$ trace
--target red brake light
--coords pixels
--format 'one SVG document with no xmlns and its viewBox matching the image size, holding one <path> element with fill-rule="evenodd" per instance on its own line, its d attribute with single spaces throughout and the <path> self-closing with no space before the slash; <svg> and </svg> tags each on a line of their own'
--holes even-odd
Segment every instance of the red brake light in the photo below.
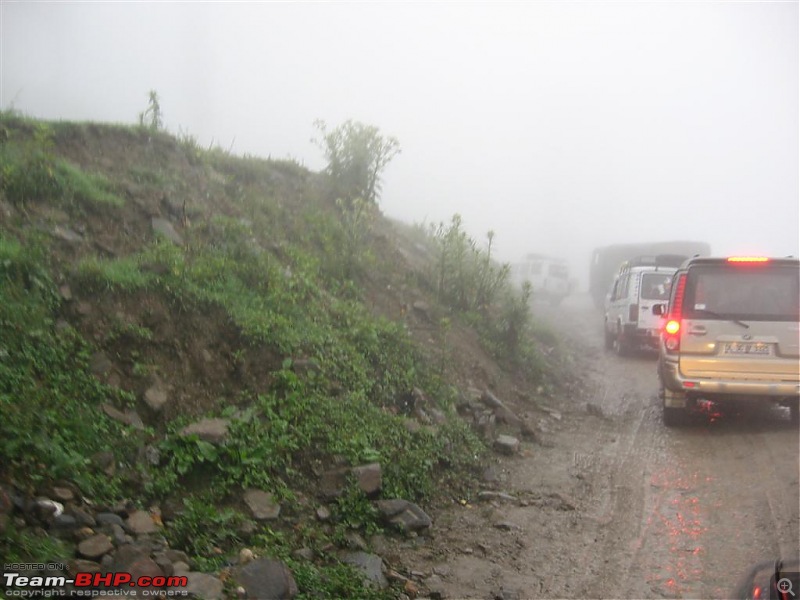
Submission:
<svg viewBox="0 0 800 600">
<path fill-rule="evenodd" d="M 678 278 L 676 285 L 674 300 L 670 307 L 670 312 L 667 316 L 664 331 L 666 335 L 664 339 L 665 348 L 670 352 L 677 352 L 680 344 L 680 337 L 677 335 L 681 327 L 681 322 L 682 308 L 685 292 L 687 273 L 682 273 Z"/>
<path fill-rule="evenodd" d="M 733 257 L 728 257 L 726 262 L 733 263 L 763 263 L 771 261 L 768 257 L 746 256 L 735 256 Z"/>
<path fill-rule="evenodd" d="M 679 276 L 676 287 L 676 291 L 673 304 L 670 311 L 670 318 L 679 322 L 682 314 L 682 306 L 684 298 L 686 283 L 686 273 L 684 273 Z"/>
</svg>

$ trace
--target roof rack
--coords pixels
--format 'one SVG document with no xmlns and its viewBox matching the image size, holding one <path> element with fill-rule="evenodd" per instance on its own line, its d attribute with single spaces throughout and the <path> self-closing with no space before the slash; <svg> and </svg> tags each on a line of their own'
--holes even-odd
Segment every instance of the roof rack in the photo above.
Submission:
<svg viewBox="0 0 800 600">
<path fill-rule="evenodd" d="M 634 257 L 622 263 L 619 268 L 619 272 L 627 271 L 634 267 L 645 266 L 655 267 L 657 269 L 661 267 L 665 267 L 676 268 L 681 266 L 689 257 L 677 254 L 659 254 L 657 255 L 642 255 Z"/>
</svg>

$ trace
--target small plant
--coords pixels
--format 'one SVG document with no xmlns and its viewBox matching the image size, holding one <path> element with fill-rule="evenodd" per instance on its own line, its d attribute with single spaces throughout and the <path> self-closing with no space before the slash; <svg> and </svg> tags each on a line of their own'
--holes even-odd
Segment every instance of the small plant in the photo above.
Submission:
<svg viewBox="0 0 800 600">
<path fill-rule="evenodd" d="M 56 161 L 53 151 L 52 129 L 44 124 L 36 124 L 32 138 L 22 138 L 18 131 L 0 146 L 0 189 L 8 200 L 17 205 L 24 205 L 29 202 L 53 197 L 58 193 L 59 187 L 55 171 Z"/>
<path fill-rule="evenodd" d="M 18 529 L 13 520 L 9 518 L 9 522 L 3 536 L 0 539 L 0 551 L 5 561 L 16 563 L 31 563 L 44 564 L 57 562 L 63 560 L 72 553 L 67 544 L 56 538 L 48 536 L 37 530 L 23 529 Z"/>
<path fill-rule="evenodd" d="M 374 219 L 373 206 L 361 198 L 354 198 L 349 201 L 338 199 L 336 203 L 341 212 L 341 223 L 344 235 L 344 243 L 342 249 L 343 276 L 349 279 L 362 269 L 371 257 L 366 241 Z"/>
<path fill-rule="evenodd" d="M 147 328 L 133 323 L 123 322 L 117 322 L 107 336 L 107 341 L 112 342 L 121 340 L 125 340 L 131 342 L 147 342 L 153 340 L 153 331 Z"/>
<path fill-rule="evenodd" d="M 132 374 L 137 377 L 146 377 L 155 371 L 155 366 L 149 365 L 136 361 L 132 367 Z"/>
<path fill-rule="evenodd" d="M 357 197 L 370 204 L 377 204 L 381 189 L 380 175 L 388 164 L 400 151 L 399 143 L 396 138 L 382 136 L 377 127 L 349 120 L 330 131 L 323 120 L 317 120 L 314 124 L 321 134 L 321 139 L 314 140 L 323 152 L 328 162 L 326 170 L 333 183 L 334 198 L 343 198 L 345 202 L 353 202 Z"/>
<path fill-rule="evenodd" d="M 450 318 L 444 317 L 439 320 L 439 326 L 437 330 L 437 342 L 439 357 L 439 376 L 444 378 L 446 366 L 449 361 L 449 356 L 448 335 L 451 330 L 452 324 Z"/>
<path fill-rule="evenodd" d="M 529 327 L 531 319 L 530 310 L 530 300 L 532 289 L 529 282 L 524 282 L 520 295 L 509 291 L 503 295 L 496 327 L 496 335 L 507 355 L 506 359 L 513 360 L 519 349 L 523 339 L 529 334 Z"/>
<path fill-rule="evenodd" d="M 163 116 L 157 92 L 154 90 L 150 90 L 148 97 L 148 106 L 143 112 L 139 114 L 139 125 L 152 131 L 157 131 L 163 128 Z"/>
<path fill-rule="evenodd" d="M 492 246 L 495 235 L 493 231 L 489 231 L 487 235 L 488 242 L 486 252 L 480 250 L 476 242 L 470 238 L 464 230 L 461 216 L 457 214 L 452 217 L 449 227 L 440 222 L 439 227 L 431 227 L 430 234 L 436 243 L 437 255 L 434 274 L 432 278 L 441 301 L 460 311 L 484 310 L 492 304 L 500 289 L 507 285 L 510 270 L 508 265 L 496 265 L 492 259 Z"/>
<path fill-rule="evenodd" d="M 337 498 L 334 508 L 334 516 L 339 526 L 338 536 L 343 540 L 347 530 L 360 530 L 372 535 L 378 533 L 381 529 L 378 525 L 378 512 L 373 504 L 355 482 L 350 482 L 342 495 Z"/>
<path fill-rule="evenodd" d="M 209 495 L 201 495 L 184 499 L 182 511 L 176 519 L 168 524 L 166 531 L 167 538 L 172 546 L 184 549 L 196 561 L 198 569 L 204 571 L 208 570 L 213 571 L 217 569 L 226 561 L 225 553 L 232 551 L 242 538 L 238 530 L 245 520 L 245 516 L 231 508 L 218 507 L 220 498 Z"/>
</svg>

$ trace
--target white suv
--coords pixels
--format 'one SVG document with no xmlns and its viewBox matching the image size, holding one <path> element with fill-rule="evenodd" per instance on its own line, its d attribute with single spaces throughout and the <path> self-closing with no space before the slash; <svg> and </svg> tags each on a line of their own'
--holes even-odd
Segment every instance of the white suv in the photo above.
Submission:
<svg viewBox="0 0 800 600">
<path fill-rule="evenodd" d="M 666 302 L 669 297 L 673 275 L 677 269 L 670 267 L 647 265 L 641 265 L 642 260 L 636 259 L 622 265 L 607 297 L 605 308 L 604 328 L 606 349 L 615 349 L 620 356 L 641 348 L 657 349 L 660 330 L 661 317 L 652 312 L 653 305 Z"/>
</svg>

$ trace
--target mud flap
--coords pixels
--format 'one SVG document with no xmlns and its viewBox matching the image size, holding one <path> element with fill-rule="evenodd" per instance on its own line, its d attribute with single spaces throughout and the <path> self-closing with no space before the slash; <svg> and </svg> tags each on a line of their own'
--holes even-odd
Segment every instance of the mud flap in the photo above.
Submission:
<svg viewBox="0 0 800 600">
<path fill-rule="evenodd" d="M 664 379 L 662 371 L 663 367 L 663 363 L 659 362 L 657 371 L 659 382 L 659 398 L 662 402 L 663 407 L 672 408 L 687 408 L 688 404 L 689 404 L 687 395 L 682 392 L 676 392 L 667 388 L 664 383 Z"/>
<path fill-rule="evenodd" d="M 676 408 L 686 408 L 688 405 L 688 399 L 686 395 L 682 393 L 664 389 L 663 398 L 663 403 L 665 407 Z"/>
<path fill-rule="evenodd" d="M 659 369 L 659 399 L 661 400 L 664 407 L 673 408 L 687 408 L 689 401 L 687 396 L 685 393 L 672 391 L 665 386 Z"/>
</svg>

